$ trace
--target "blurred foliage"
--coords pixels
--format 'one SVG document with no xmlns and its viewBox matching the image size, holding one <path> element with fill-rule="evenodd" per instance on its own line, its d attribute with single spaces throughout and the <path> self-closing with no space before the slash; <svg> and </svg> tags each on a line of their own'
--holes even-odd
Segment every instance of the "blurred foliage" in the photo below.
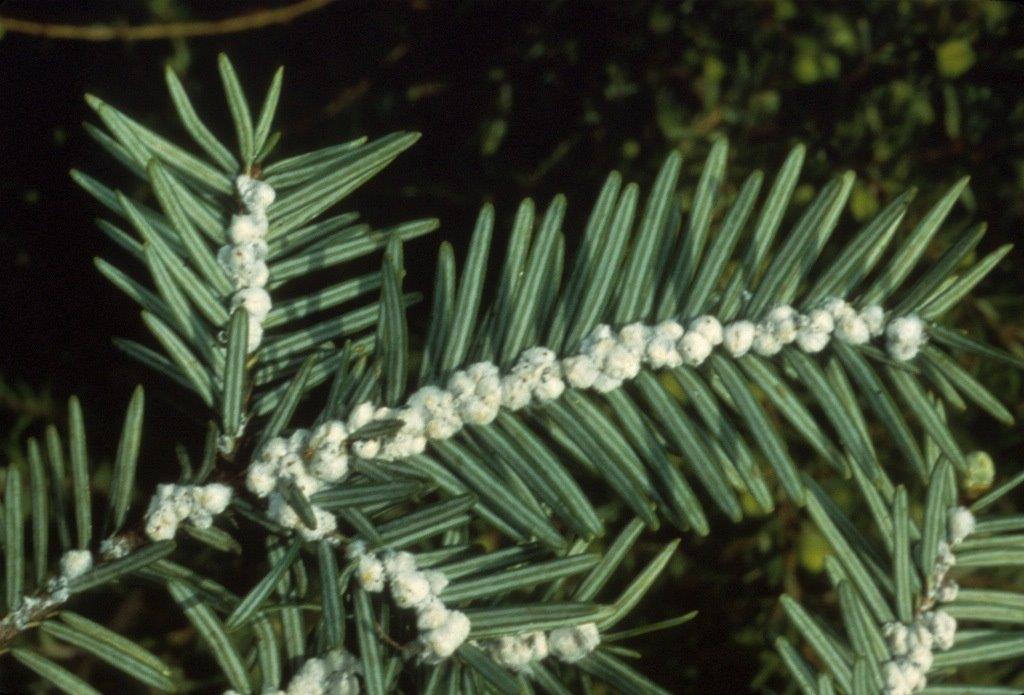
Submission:
<svg viewBox="0 0 1024 695">
<path fill-rule="evenodd" d="M 921 190 L 911 218 L 964 173 L 973 177 L 956 218 L 928 252 L 934 259 L 975 219 L 991 225 L 978 254 L 1019 238 L 1024 210 L 1024 5 L 1006 0 L 727 1 L 456 3 L 409 0 L 390 3 L 339 3 L 292 25 L 231 38 L 142 45 L 71 46 L 7 35 L 0 39 L 0 59 L 15 86 L 39 83 L 34 94 L 18 88 L 0 142 L 33 137 L 16 119 L 41 99 L 76 104 L 83 89 L 134 99 L 135 112 L 160 129 L 173 122 L 160 86 L 146 84 L 169 61 L 198 92 L 215 84 L 213 55 L 226 49 L 251 79 L 265 80 L 277 63 L 287 65 L 282 155 L 353 135 L 416 127 L 427 135 L 417 148 L 359 201 L 361 209 L 387 216 L 439 215 L 456 249 L 467 239 L 478 202 L 492 197 L 508 217 L 518 197 L 568 193 L 571 222 L 581 220 L 608 169 L 648 183 L 667 149 L 679 148 L 693 180 L 715 135 L 731 140 L 728 184 L 733 189 L 752 168 L 774 168 L 795 141 L 809 146 L 800 200 L 808 201 L 833 172 L 848 167 L 859 174 L 844 229 L 849 231 L 910 185 Z M 660 587 L 637 613 L 637 621 L 656 621 L 667 612 L 701 611 L 694 621 L 638 645 L 656 678 L 686 692 L 780 691 L 788 687 L 770 640 L 786 626 L 776 599 L 782 590 L 834 606 L 822 575 L 825 543 L 799 512 L 784 506 L 771 516 L 725 527 L 707 539 L 687 538 Z M 95 148 L 76 129 L 80 112 L 58 106 L 38 119 L 45 132 L 0 173 L 0 203 L 12 225 L 0 230 L 0 274 L 36 290 L 20 298 L 19 323 L 18 341 L 29 353 L 4 370 L 8 380 L 33 386 L 2 387 L 0 426 L 12 435 L 36 424 L 37 387 L 92 390 L 93 410 L 116 412 L 134 374 L 110 373 L 111 384 L 92 385 L 86 377 L 118 359 L 107 346 L 110 328 L 135 320 L 132 310 L 112 306 L 97 318 L 93 298 L 115 295 L 89 267 L 77 280 L 80 298 L 51 299 L 65 284 L 53 279 L 51 225 L 99 238 L 84 225 L 98 211 L 42 207 L 63 189 L 66 169 Z M 1024 356 L 1024 254 L 1017 248 L 951 320 L 1008 350 Z M 1020 467 L 1024 434 L 973 412 L 959 419 L 960 436 L 976 453 L 961 489 L 972 498 Z M 220 16 L 266 3 L 149 0 L 68 8 L 67 22 L 149 22 Z M 1021 375 L 1001 366 L 966 359 L 964 365 L 1024 418 Z M 123 595 L 117 619 L 166 626 L 171 640 L 189 639 L 158 605 L 143 605 L 137 589 Z M 424 262 L 410 265 L 409 284 L 420 291 L 431 284 L 434 240 L 409 247 Z M 171 447 L 158 435 L 145 443 L 156 453 L 149 477 L 173 470 Z M 63 310 L 73 322 L 74 354 L 53 336 L 52 316 Z M 168 431 L 195 425 L 171 395 L 162 406 Z M 1010 664 L 983 675 L 995 682 L 1024 684 L 1024 666 Z M 83 269 L 101 241 L 59 249 Z M 57 12 L 11 1 L 2 11 L 38 18 Z M 829 489 L 848 510 L 863 507 L 844 482 Z M 35 366 L 50 347 L 62 356 L 41 373 Z M 50 162 L 35 159 L 49 148 L 58 153 Z M 1005 503 L 1024 508 L 1020 493 Z"/>
</svg>

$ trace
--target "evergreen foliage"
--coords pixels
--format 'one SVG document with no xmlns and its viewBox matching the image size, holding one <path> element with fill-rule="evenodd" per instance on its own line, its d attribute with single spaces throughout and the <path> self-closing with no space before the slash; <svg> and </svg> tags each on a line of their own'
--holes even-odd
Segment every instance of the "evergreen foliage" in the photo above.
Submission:
<svg viewBox="0 0 1024 695">
<path fill-rule="evenodd" d="M 970 505 L 970 529 L 960 523 L 956 476 L 972 466 L 949 422 L 968 403 L 1011 425 L 1011 413 L 950 356 L 964 351 L 1022 368 L 1022 361 L 942 325 L 942 318 L 1007 254 L 1008 246 L 974 259 L 985 226 L 971 228 L 934 263 L 924 266 L 924 253 L 967 184 L 960 180 L 908 231 L 900 227 L 914 192 L 897 196 L 843 245 L 831 239 L 855 183 L 851 171 L 836 175 L 787 226 L 805 155 L 797 146 L 774 175 L 753 172 L 730 201 L 720 195 L 729 149 L 722 139 L 711 148 L 684 219 L 679 209 L 680 156 L 669 154 L 648 196 L 613 172 L 599 193 L 577 249 L 567 248 L 561 195 L 540 210 L 529 199 L 520 204 L 508 235 L 495 232 L 495 210 L 485 205 L 460 265 L 450 244 L 439 245 L 434 293 L 427 300 L 402 288 L 407 243 L 438 228 L 431 218 L 380 228 L 338 208 L 349 195 L 416 142 L 417 134 L 396 133 L 278 159 L 273 122 L 283 77 L 276 72 L 258 109 L 253 111 L 230 62 L 222 56 L 220 72 L 237 143 L 230 149 L 204 124 L 172 70 L 165 73 L 173 104 L 201 155 L 173 143 L 95 96 L 87 98 L 106 130 L 87 125 L 88 134 L 149 187 L 145 200 L 128 196 L 77 170 L 71 176 L 115 216 L 99 228 L 138 264 L 128 269 L 97 258 L 98 270 L 141 307 L 152 342 L 117 341 L 127 354 L 192 393 L 211 421 L 207 433 L 182 433 L 181 476 L 153 492 L 136 483 L 146 399 L 140 386 L 129 401 L 106 500 L 92 499 L 96 460 L 77 399 L 69 401 L 69 431 L 26 441 L 24 464 L 7 467 L 1 519 L 5 619 L 0 624 L 0 656 L 70 694 L 97 692 L 38 649 L 44 639 L 72 645 L 158 691 L 324 692 L 579 692 L 600 681 L 620 692 L 664 692 L 626 645 L 630 637 L 683 624 L 690 614 L 626 631 L 619 626 L 663 572 L 681 540 L 667 542 L 616 592 L 623 561 L 648 530 L 703 535 L 784 504 L 800 506 L 832 547 L 826 566 L 841 608 L 826 621 L 787 595 L 780 603 L 807 646 L 780 639 L 778 649 L 798 688 L 808 693 L 910 692 L 924 686 L 892 673 L 906 656 L 892 642 L 899 625 L 930 624 L 926 693 L 963 692 L 957 667 L 1024 657 L 1024 593 L 973 587 L 1004 568 L 1020 567 L 1022 517 L 990 515 L 993 504 L 1024 480 L 1019 474 Z M 171 670 L 157 655 L 69 609 L 85 591 L 99 597 L 112 583 L 138 581 L 165 587 L 219 668 L 216 682 Z M 699 355 L 678 344 L 678 360 L 646 361 L 608 386 L 592 388 L 568 373 L 566 358 L 592 355 L 600 326 L 625 327 L 684 324 L 711 315 L 726 330 Z M 482 363 L 494 366 L 502 384 L 501 411 L 436 434 L 408 434 L 409 403 Z M 776 330 L 783 305 L 807 317 L 836 297 L 846 300 L 814 350 L 794 335 L 775 347 L 736 348 L 728 329 L 747 319 L 761 331 Z M 241 553 L 264 573 L 242 596 L 230 590 L 186 551 L 195 542 L 217 553 Z M 552 350 L 564 391 L 539 397 L 536 376 L 522 404 L 508 405 L 508 389 L 537 345 Z M 408 598 L 428 576 L 440 581 L 428 591 L 445 615 L 462 615 L 469 629 L 447 654 L 448 622 L 422 628 L 428 597 Z M 314 472 L 315 436 L 345 422 L 344 472 Z M 253 469 L 285 440 L 302 474 L 289 469 L 254 498 Z M 837 481 L 856 489 L 876 526 L 860 529 L 825 491 Z M 250 242 L 261 248 L 246 269 L 266 261 L 263 279 L 232 283 L 224 257 Z M 378 273 L 339 279 L 339 266 L 374 254 L 382 257 Z M 405 312 L 421 302 L 430 318 L 425 336 L 411 335 Z M 919 320 L 926 334 L 905 353 L 900 320 Z M 603 510 L 618 503 L 636 517 L 622 528 L 610 527 Z M 237 239 L 239 215 L 266 221 L 250 241 Z M 883 462 L 875 449 L 880 439 L 891 440 L 903 460 Z M 240 293 L 263 288 L 273 302 L 255 310 Z M 880 305 L 889 322 L 858 332 L 868 313 Z M 947 575 L 954 560 L 957 576 L 972 576 L 971 588 L 957 591 Z M 320 413 L 309 423 L 295 417 L 303 403 L 316 403 Z M 939 613 L 958 622 L 947 650 Z M 243 527 L 260 529 L 261 548 L 238 538 Z M 252 202 L 253 190 L 269 190 L 269 204 Z M 402 435 L 424 442 L 398 451 Z"/>
</svg>

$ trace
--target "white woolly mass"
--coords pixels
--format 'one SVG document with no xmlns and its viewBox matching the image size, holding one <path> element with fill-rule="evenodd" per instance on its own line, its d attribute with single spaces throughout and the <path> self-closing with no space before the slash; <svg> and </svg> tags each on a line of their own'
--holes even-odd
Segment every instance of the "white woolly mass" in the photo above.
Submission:
<svg viewBox="0 0 1024 695">
<path fill-rule="evenodd" d="M 891 659 L 883 665 L 884 695 L 909 695 L 927 687 L 927 674 L 934 662 L 934 650 L 947 650 L 954 646 L 957 626 L 957 620 L 944 610 L 934 608 L 935 603 L 947 603 L 956 599 L 960 586 L 946 574 L 957 563 L 952 549 L 974 531 L 975 521 L 973 514 L 965 507 L 953 507 L 948 512 L 947 537 L 939 541 L 937 556 L 927 583 L 930 589 L 925 601 L 910 624 L 890 623 L 882 627 L 887 640 Z"/>
<path fill-rule="evenodd" d="M 731 323 L 725 327 L 723 331 L 724 341 L 724 346 L 731 356 L 738 358 L 743 356 L 751 349 L 756 333 L 756 326 L 750 321 L 741 320 Z"/>
<path fill-rule="evenodd" d="M 821 307 L 824 310 L 831 314 L 831 315 L 836 322 L 844 318 L 855 316 L 857 313 L 853 306 L 841 298 L 834 297 L 826 300 Z"/>
<path fill-rule="evenodd" d="M 589 355 L 579 355 L 566 358 L 562 361 L 563 372 L 567 382 L 572 388 L 585 389 L 592 387 L 601 373 L 597 364 Z"/>
<path fill-rule="evenodd" d="M 378 415 L 389 413 L 388 408 L 379 409 L 371 402 L 363 402 L 351 410 L 346 425 L 350 435 L 355 433 L 364 426 L 374 421 Z M 369 460 L 375 458 L 379 452 L 381 443 L 379 438 L 363 438 L 351 441 L 349 452 L 360 458 Z"/>
<path fill-rule="evenodd" d="M 67 577 L 62 576 L 48 579 L 46 589 L 49 595 L 48 598 L 44 599 L 44 603 L 50 606 L 65 603 L 70 597 L 70 592 L 68 586 L 69 581 Z"/>
<path fill-rule="evenodd" d="M 101 558 L 105 560 L 110 560 L 119 559 L 128 555 L 130 551 L 130 543 L 124 536 L 113 536 L 105 539 L 100 543 L 99 552 Z"/>
<path fill-rule="evenodd" d="M 835 321 L 830 312 L 823 309 L 815 309 L 805 316 L 801 316 L 797 323 L 796 343 L 801 350 L 808 353 L 816 353 L 822 351 L 828 344 L 835 326 Z"/>
<path fill-rule="evenodd" d="M 591 653 L 600 643 L 600 636 L 596 623 L 588 623 L 581 625 L 553 630 L 548 636 L 547 646 L 553 656 L 566 663 L 575 663 L 581 660 Z"/>
<path fill-rule="evenodd" d="M 954 579 L 946 579 L 943 583 L 936 588 L 936 600 L 941 603 L 948 603 L 955 600 L 959 592 L 959 585 Z"/>
<path fill-rule="evenodd" d="M 63 554 L 60 560 L 60 564 L 61 576 L 67 579 L 74 579 L 88 572 L 93 567 L 93 558 L 92 553 L 88 550 L 69 550 Z"/>
<path fill-rule="evenodd" d="M 256 242 L 264 239 L 268 230 L 268 222 L 266 216 L 249 213 L 240 215 L 233 215 L 228 229 L 229 240 L 234 244 L 240 244 L 248 242 Z"/>
<path fill-rule="evenodd" d="M 869 305 L 860 311 L 860 316 L 865 322 L 869 329 L 871 337 L 877 337 L 883 334 L 885 330 L 884 309 L 879 305 Z"/>
<path fill-rule="evenodd" d="M 443 602 L 436 598 L 431 598 L 426 604 L 420 607 L 417 612 L 417 628 L 421 631 L 425 631 L 439 628 L 444 624 L 448 617 L 449 611 Z"/>
<path fill-rule="evenodd" d="M 247 353 L 251 353 L 255 351 L 262 342 L 264 330 L 261 324 L 253 320 L 248 324 L 247 339 Z"/>
<path fill-rule="evenodd" d="M 636 377 L 644 366 L 654 369 L 701 366 L 719 347 L 735 359 L 751 351 L 766 358 L 776 355 L 789 344 L 808 354 L 822 352 L 834 339 L 859 346 L 884 333 L 891 353 L 899 359 L 910 359 L 926 339 L 924 323 L 916 316 L 895 317 L 886 325 L 884 308 L 874 304 L 858 310 L 842 298 L 829 298 L 803 315 L 790 305 L 773 306 L 758 324 L 742 318 L 725 324 L 712 314 L 695 317 L 686 324 L 670 319 L 651 326 L 635 321 L 616 330 L 605 324 L 596 325 L 580 342 L 578 353 L 561 358 L 543 345 L 525 349 L 505 374 L 492 362 L 477 362 L 450 375 L 445 386 L 425 385 L 410 396 L 405 404 L 390 408 L 365 401 L 351 409 L 345 422 L 337 420 L 320 425 L 318 437 L 299 431 L 310 443 L 299 446 L 279 440 L 266 445 L 247 472 L 247 487 L 262 498 L 274 492 L 283 477 L 293 482 L 308 498 L 326 484 L 340 482 L 348 473 L 350 456 L 365 460 L 400 460 L 423 452 L 431 440 L 445 440 L 457 434 L 466 424 L 487 425 L 497 417 L 502 407 L 514 411 L 556 400 L 569 388 L 609 392 Z M 238 292 L 232 303 L 245 309 L 255 319 L 262 319 L 270 309 L 270 297 L 260 287 L 248 287 Z M 396 431 L 368 438 L 351 436 L 370 423 L 394 420 L 402 422 Z M 231 247 L 232 258 L 252 252 L 252 242 Z M 257 320 L 249 325 L 257 331 L 250 343 L 257 346 L 263 335 Z M 285 512 L 286 505 L 274 505 L 292 525 L 295 515 Z"/>
<path fill-rule="evenodd" d="M 889 354 L 895 359 L 901 361 L 907 361 L 913 359 L 918 353 L 920 349 L 927 341 L 926 327 L 924 321 L 914 314 L 897 318 L 889 322 L 885 328 L 885 332 Z"/>
<path fill-rule="evenodd" d="M 383 563 L 375 556 L 368 554 L 360 556 L 356 574 L 357 578 L 362 588 L 367 591 L 375 593 L 383 591 L 386 577 L 385 569 Z"/>
<path fill-rule="evenodd" d="M 943 610 L 926 612 L 921 618 L 934 639 L 934 643 L 939 649 L 946 650 L 952 647 L 954 643 L 957 624 L 957 620 Z"/>
<path fill-rule="evenodd" d="M 937 553 L 933 575 L 937 579 L 941 579 L 956 563 L 956 558 L 952 551 L 952 547 L 947 539 L 943 539 L 938 542 L 937 549 Z"/>
<path fill-rule="evenodd" d="M 562 367 L 553 351 L 545 347 L 533 347 L 524 351 L 506 376 L 501 379 L 501 404 L 507 408 L 514 411 L 527 406 L 533 401 L 541 403 L 556 399 L 564 392 L 565 384 L 562 378 Z"/>
<path fill-rule="evenodd" d="M 341 421 L 328 421 L 320 425 L 313 432 L 299 428 L 289 438 L 275 437 L 265 444 L 247 470 L 246 485 L 256 496 L 269 498 L 268 514 L 273 521 L 287 528 L 296 529 L 306 540 L 319 540 L 331 534 L 338 528 L 335 516 L 313 503 L 312 507 L 317 526 L 313 529 L 308 528 L 295 511 L 287 503 L 281 492 L 283 485 L 293 485 L 308 498 L 321 490 L 328 484 L 340 481 L 348 473 L 348 455 L 346 447 L 348 428 Z"/>
<path fill-rule="evenodd" d="M 391 576 L 412 572 L 417 569 L 415 558 L 410 552 L 400 551 L 402 552 L 389 552 L 384 554 L 383 561 L 383 565 L 388 575 Z"/>
<path fill-rule="evenodd" d="M 264 211 L 274 202 L 276 194 L 273 188 L 267 183 L 243 174 L 237 177 L 235 181 L 236 189 L 243 205 L 251 212 Z"/>
<path fill-rule="evenodd" d="M 465 641 L 469 634 L 471 626 L 469 618 L 461 611 L 449 610 L 445 620 L 440 627 L 428 630 L 421 635 L 421 640 L 426 649 L 424 658 L 429 661 L 443 660 L 450 657 Z"/>
<path fill-rule="evenodd" d="M 619 330 L 618 339 L 621 345 L 634 352 L 642 352 L 646 344 L 649 340 L 653 329 L 641 322 L 635 322 L 624 326 Z"/>
<path fill-rule="evenodd" d="M 651 330 L 644 349 L 644 360 L 654 369 L 679 367 L 683 361 L 677 346 L 679 340 L 684 334 L 684 329 L 678 322 L 669 320 L 656 325 Z"/>
<path fill-rule="evenodd" d="M 269 270 L 265 262 L 267 250 L 265 242 L 243 242 L 238 244 L 222 246 L 218 253 L 217 260 L 228 276 L 237 291 L 251 287 L 262 287 L 266 285 L 269 279 Z"/>
<path fill-rule="evenodd" d="M 148 537 L 153 541 L 173 539 L 180 524 L 186 521 L 199 528 L 210 528 L 214 516 L 223 512 L 230 502 L 233 492 L 231 488 L 218 482 L 203 486 L 164 484 L 158 485 L 157 490 L 150 502 L 146 515 L 145 531 Z"/>
<path fill-rule="evenodd" d="M 385 460 L 395 460 L 421 453 L 426 449 L 427 439 L 425 435 L 425 422 L 420 410 L 412 407 L 407 407 L 387 413 L 388 417 L 400 419 L 403 423 L 402 427 L 393 435 L 382 441 L 378 457 Z"/>
<path fill-rule="evenodd" d="M 414 609 L 426 605 L 432 597 L 429 582 L 422 572 L 415 571 L 405 572 L 392 576 L 390 584 L 391 594 L 399 608 Z"/>
<path fill-rule="evenodd" d="M 436 596 L 440 594 L 449 584 L 449 579 L 444 573 L 438 570 L 424 570 L 423 574 L 429 584 L 431 593 Z"/>
<path fill-rule="evenodd" d="M 884 692 L 888 695 L 909 695 L 926 687 L 928 673 L 934 661 L 934 649 L 946 650 L 953 646 L 956 622 L 948 613 L 941 611 L 926 611 L 911 624 L 889 623 L 882 628 L 887 639 L 891 659 L 882 665 L 885 684 Z"/>
<path fill-rule="evenodd" d="M 417 628 L 420 633 L 421 658 L 425 661 L 435 663 L 450 657 L 467 638 L 470 630 L 470 621 L 463 612 L 448 609 L 438 596 L 448 584 L 448 578 L 439 570 L 421 570 L 417 568 L 415 557 L 407 552 L 388 552 L 379 557 L 375 554 L 366 552 L 365 543 L 356 541 L 348 545 L 347 554 L 350 559 L 357 560 L 356 578 L 363 590 L 380 593 L 387 586 L 396 605 L 401 608 L 416 610 Z"/>
<path fill-rule="evenodd" d="M 783 345 L 791 343 L 796 339 L 798 324 L 800 316 L 794 308 L 788 305 L 782 305 L 776 307 L 770 311 L 765 322 L 766 326 L 779 342 Z"/>
<path fill-rule="evenodd" d="M 604 374 L 611 380 L 619 382 L 633 378 L 639 373 L 641 366 L 641 356 L 638 351 L 625 344 L 619 344 L 612 347 L 605 356 L 603 368 Z"/>
<path fill-rule="evenodd" d="M 447 389 L 452 396 L 454 408 L 463 422 L 482 425 L 492 422 L 499 412 L 502 401 L 502 385 L 500 371 L 495 364 L 484 362 L 471 364 L 466 370 L 457 371 L 449 378 Z"/>
<path fill-rule="evenodd" d="M 835 326 L 835 333 L 836 337 L 845 342 L 855 345 L 865 344 L 869 341 L 871 336 L 869 328 L 865 320 L 856 314 L 849 314 L 836 319 Z"/>
<path fill-rule="evenodd" d="M 710 315 L 704 315 L 692 320 L 688 326 L 687 330 L 691 332 L 695 332 L 699 334 L 713 347 L 717 346 L 722 344 L 724 339 L 723 327 L 719 320 L 715 317 Z"/>
<path fill-rule="evenodd" d="M 232 215 L 227 232 L 229 243 L 219 250 L 217 258 L 236 291 L 231 301 L 231 310 L 242 309 L 249 314 L 249 327 L 247 339 L 247 349 L 249 353 L 254 352 L 262 342 L 263 336 L 262 324 L 272 307 L 270 295 L 263 289 L 269 281 L 269 269 L 265 261 L 268 251 L 266 236 L 268 231 L 267 208 L 273 203 L 276 196 L 274 189 L 268 184 L 243 174 L 236 178 L 235 183 L 239 198 L 248 213 Z"/>
<path fill-rule="evenodd" d="M 520 635 L 500 637 L 489 644 L 488 650 L 496 663 L 513 671 L 527 671 L 532 664 L 543 659 L 548 656 L 548 647 L 547 636 L 540 631 Z"/>
<path fill-rule="evenodd" d="M 34 618 L 36 614 L 49 607 L 64 602 L 49 598 L 41 598 L 26 595 L 22 597 L 18 608 L 12 611 L 0 622 L 0 626 L 8 624 L 12 624 L 18 630 L 24 630 Z"/>
<path fill-rule="evenodd" d="M 972 512 L 968 509 L 964 507 L 954 507 L 949 510 L 948 515 L 948 538 L 950 545 L 957 545 L 963 541 L 966 537 L 973 533 L 976 527 L 976 520 Z"/>
<path fill-rule="evenodd" d="M 698 366 L 704 362 L 711 353 L 713 348 L 712 344 L 700 333 L 691 331 L 686 333 L 679 342 L 678 347 L 680 353 L 683 359 L 684 364 L 691 366 Z"/>
<path fill-rule="evenodd" d="M 419 409 L 424 421 L 424 431 L 426 436 L 431 439 L 448 439 L 461 429 L 463 423 L 458 413 L 454 395 L 449 392 L 434 386 L 427 386 L 420 389 L 409 398 L 408 403 L 411 407 Z"/>
<path fill-rule="evenodd" d="M 344 649 L 334 649 L 321 657 L 308 659 L 291 679 L 286 690 L 264 690 L 262 695 L 357 695 L 361 692 L 357 676 L 360 671 L 359 660 Z M 223 695 L 239 695 L 235 690 L 226 690 Z"/>
<path fill-rule="evenodd" d="M 309 528 L 294 509 L 287 502 L 281 494 L 275 492 L 268 495 L 268 516 L 277 523 L 285 527 L 294 529 L 307 541 L 316 541 L 331 535 L 337 528 L 337 521 L 334 515 L 315 505 L 311 505 L 315 522 L 314 528 Z"/>
<path fill-rule="evenodd" d="M 835 327 L 835 320 L 830 312 L 824 309 L 814 309 L 805 316 L 801 316 L 798 322 L 798 327 L 802 330 L 825 333 L 831 333 Z"/>
<path fill-rule="evenodd" d="M 271 308 L 271 300 L 269 295 L 264 289 L 257 287 L 251 287 L 239 291 L 232 297 L 231 304 L 232 311 L 240 306 L 245 312 L 249 314 L 251 320 L 257 325 L 265 319 Z"/>
<path fill-rule="evenodd" d="M 45 593 L 40 596 L 22 596 L 19 605 L 0 621 L 0 628 L 12 624 L 16 630 L 24 630 L 34 621 L 39 619 L 40 614 L 64 603 L 70 598 L 69 581 L 84 575 L 93 567 L 93 554 L 88 550 L 73 549 L 64 553 L 60 560 L 60 575 L 49 579 L 45 586 Z"/>
<path fill-rule="evenodd" d="M 764 357 L 770 357 L 779 353 L 784 346 L 782 342 L 776 334 L 771 324 L 765 323 L 760 323 L 756 327 L 751 347 L 755 353 Z"/>
<path fill-rule="evenodd" d="M 308 445 L 311 452 L 309 470 L 313 476 L 327 483 L 338 482 L 348 474 L 348 455 L 346 445 L 348 433 L 347 427 L 341 421 L 331 420 L 320 425 L 312 432 Z"/>
<path fill-rule="evenodd" d="M 610 326 L 601 323 L 581 342 L 580 355 L 591 363 L 596 371 L 589 387 L 602 392 L 607 392 L 619 387 L 623 378 L 630 378 L 640 371 L 640 357 L 623 344 L 619 343 Z M 569 367 L 578 369 L 579 365 L 574 362 Z"/>
<path fill-rule="evenodd" d="M 801 328 L 798 332 L 796 338 L 796 345 L 803 351 L 809 354 L 819 353 L 826 348 L 830 340 L 830 333 L 822 331 L 816 331 L 811 329 Z"/>
</svg>

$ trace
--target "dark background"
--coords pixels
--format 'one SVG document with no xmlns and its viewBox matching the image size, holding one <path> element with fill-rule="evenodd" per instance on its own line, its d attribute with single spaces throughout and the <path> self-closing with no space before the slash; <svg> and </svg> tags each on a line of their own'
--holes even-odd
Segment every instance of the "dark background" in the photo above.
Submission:
<svg viewBox="0 0 1024 695">
<path fill-rule="evenodd" d="M 93 256 L 122 258 L 92 222 L 104 211 L 66 176 L 72 166 L 135 195 L 142 190 L 81 128 L 81 121 L 98 121 L 81 97 L 90 91 L 182 144 L 189 142 L 174 117 L 163 81 L 163 63 L 174 64 L 203 118 L 229 143 L 231 130 L 216 71 L 216 53 L 228 53 L 255 103 L 278 64 L 287 66 L 277 126 L 282 132 L 279 157 L 365 134 L 374 138 L 396 129 L 422 131 L 423 139 L 349 202 L 376 226 L 429 215 L 441 218 L 441 232 L 407 246 L 408 285 L 426 292 L 432 279 L 436 245 L 445 238 L 462 250 L 481 202 L 494 200 L 504 229 L 524 195 L 543 205 L 558 191 L 569 196 L 568 231 L 578 230 L 605 175 L 615 167 L 647 187 L 664 154 L 676 146 L 686 155 L 685 205 L 713 135 L 730 138 L 729 192 L 752 168 L 774 169 L 796 141 L 808 144 L 808 161 L 798 199 L 807 200 L 832 174 L 849 167 L 860 176 L 842 230 L 847 233 L 910 184 L 921 188 L 910 217 L 914 218 L 965 172 L 973 176 L 967 195 L 928 255 L 937 258 L 969 220 L 988 220 L 991 229 L 978 253 L 1019 240 L 1024 203 L 1024 10 L 1012 2 L 795 2 L 437 2 L 410 0 L 402 2 L 339 2 L 289 24 L 226 36 L 132 43 L 55 40 L 8 33 L 0 38 L 0 332 L 4 340 L 0 374 L 0 443 L 16 458 L 15 443 L 50 420 L 63 421 L 66 396 L 77 393 L 84 403 L 93 449 L 112 456 L 125 404 L 136 382 L 148 386 L 145 482 L 173 472 L 173 441 L 197 445 L 203 433 L 196 402 L 134 364 L 109 343 L 114 334 L 148 342 L 134 306 L 93 269 Z M 681 691 L 734 692 L 779 687 L 778 663 L 769 646 L 784 625 L 776 602 L 781 590 L 813 593 L 822 589 L 820 538 L 790 510 L 772 517 L 743 523 L 704 541 L 686 538 L 668 579 L 637 613 L 637 623 L 700 608 L 696 621 L 635 645 L 644 653 L 644 671 Z M 0 14 L 67 24 L 128 24 L 222 17 L 276 5 L 270 2 L 149 0 L 145 2 L 0 2 Z M 1022 355 L 1022 252 L 1016 248 L 950 321 Z M 961 420 L 962 439 L 993 454 L 1000 477 L 1020 468 L 1021 433 L 973 413 Z M 1021 415 L 1021 377 L 1003 368 L 966 361 L 967 366 Z M 117 606 L 129 624 L 181 628 L 183 622 L 126 595 Z M 990 675 L 1004 682 L 1021 677 L 1010 668 Z"/>
</svg>

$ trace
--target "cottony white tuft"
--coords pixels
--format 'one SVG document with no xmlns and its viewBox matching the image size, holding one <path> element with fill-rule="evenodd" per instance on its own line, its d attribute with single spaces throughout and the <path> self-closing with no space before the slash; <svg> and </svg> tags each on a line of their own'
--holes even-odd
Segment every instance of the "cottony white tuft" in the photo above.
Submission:
<svg viewBox="0 0 1024 695">
<path fill-rule="evenodd" d="M 678 344 L 678 349 L 682 357 L 684 364 L 691 366 L 699 366 L 708 358 L 712 351 L 713 346 L 703 334 L 695 331 L 689 331 L 680 340 Z"/>
<path fill-rule="evenodd" d="M 723 335 L 724 346 L 731 356 L 738 358 L 746 354 L 752 347 L 755 337 L 757 331 L 755 326 L 752 322 L 744 320 L 739 320 L 731 323 L 724 328 Z"/>
<path fill-rule="evenodd" d="M 92 553 L 88 550 L 69 550 L 62 555 L 60 562 L 61 576 L 67 579 L 74 579 L 88 572 L 93 567 L 93 560 Z"/>
<path fill-rule="evenodd" d="M 360 557 L 356 574 L 358 580 L 363 589 L 370 592 L 379 592 L 384 589 L 385 577 L 385 569 L 383 564 L 376 556 L 369 554 L 365 554 Z"/>
<path fill-rule="evenodd" d="M 443 624 L 439 627 L 428 631 L 420 636 L 427 650 L 426 657 L 430 660 L 446 659 L 452 655 L 465 641 L 468 636 L 471 626 L 469 618 L 462 612 L 455 610 L 450 610 Z"/>
<path fill-rule="evenodd" d="M 401 608 L 417 608 L 426 604 L 431 598 L 430 583 L 421 571 L 412 570 L 402 572 L 391 577 L 390 590 L 396 604 Z"/>
<path fill-rule="evenodd" d="M 948 537 L 950 545 L 956 545 L 960 543 L 976 529 L 976 520 L 972 512 L 963 506 L 951 508 L 948 513 Z"/>
<path fill-rule="evenodd" d="M 709 315 L 704 315 L 692 320 L 689 324 L 688 331 L 697 333 L 704 337 L 712 347 L 722 344 L 724 339 L 724 334 L 722 325 L 716 317 Z"/>
<path fill-rule="evenodd" d="M 574 663 L 580 661 L 593 651 L 600 643 L 600 635 L 596 625 L 592 622 L 578 626 L 553 630 L 548 636 L 547 643 L 551 654 L 560 660 L 567 663 Z"/>
<path fill-rule="evenodd" d="M 907 361 L 913 359 L 918 353 L 920 349 L 927 341 L 924 321 L 912 314 L 907 316 L 895 318 L 889 322 L 885 329 L 888 351 L 893 358 L 900 361 Z"/>
<path fill-rule="evenodd" d="M 267 183 L 243 174 L 237 177 L 235 181 L 236 189 L 243 204 L 249 211 L 263 211 L 274 202 L 276 194 L 273 188 Z"/>
</svg>

